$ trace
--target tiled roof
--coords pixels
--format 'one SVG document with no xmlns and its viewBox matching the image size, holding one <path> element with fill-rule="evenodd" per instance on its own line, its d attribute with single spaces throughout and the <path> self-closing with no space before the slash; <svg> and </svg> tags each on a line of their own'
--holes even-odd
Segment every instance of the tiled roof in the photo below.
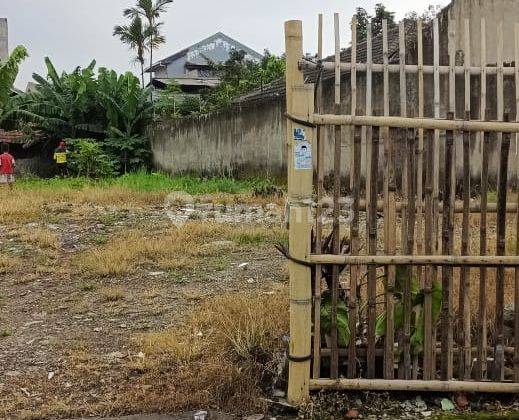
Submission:
<svg viewBox="0 0 519 420">
<path fill-rule="evenodd" d="M 273 81 L 269 84 L 250 92 L 235 99 L 233 103 L 242 104 L 253 101 L 281 96 L 285 96 L 286 86 L 284 78 Z M 396 26 L 388 31 L 388 53 L 389 63 L 399 63 L 399 28 Z M 372 58 L 374 63 L 383 63 L 383 45 L 382 34 L 372 38 Z M 367 42 L 364 41 L 357 44 L 357 62 L 361 63 L 366 62 L 367 56 Z M 308 69 L 304 71 L 305 83 L 313 83 L 316 81 L 319 69 Z M 351 62 L 351 47 L 341 51 L 341 62 Z M 322 80 L 327 80 L 334 77 L 334 71 L 324 71 L 322 74 Z M 410 22 L 406 24 L 406 32 L 414 29 L 415 25 Z M 322 61 L 335 61 L 335 56 L 333 54 Z"/>
<path fill-rule="evenodd" d="M 19 144 L 32 145 L 35 141 L 40 140 L 43 136 L 41 132 L 37 132 L 30 134 L 30 135 L 22 131 L 17 130 L 9 131 L 4 130 L 0 128 L 0 143 L 6 143 Z"/>
</svg>

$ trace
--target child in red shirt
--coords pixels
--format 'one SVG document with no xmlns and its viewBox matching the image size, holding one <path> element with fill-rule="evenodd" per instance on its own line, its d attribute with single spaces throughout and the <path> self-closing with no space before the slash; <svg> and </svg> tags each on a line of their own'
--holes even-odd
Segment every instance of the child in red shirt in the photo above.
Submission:
<svg viewBox="0 0 519 420">
<path fill-rule="evenodd" d="M 14 172 L 15 161 L 13 157 L 9 152 L 9 146 L 7 143 L 3 143 L 1 148 L 2 154 L 0 154 L 0 185 L 8 185 L 9 189 L 12 189 L 15 181 Z"/>
</svg>

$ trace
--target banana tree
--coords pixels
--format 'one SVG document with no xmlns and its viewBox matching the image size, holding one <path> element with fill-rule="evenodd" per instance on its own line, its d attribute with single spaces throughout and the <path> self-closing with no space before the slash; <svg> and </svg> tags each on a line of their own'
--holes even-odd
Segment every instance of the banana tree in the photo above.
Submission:
<svg viewBox="0 0 519 420">
<path fill-rule="evenodd" d="M 108 123 L 106 132 L 105 149 L 109 154 L 120 162 L 125 172 L 131 169 L 135 169 L 145 164 L 149 156 L 148 138 L 143 134 L 152 115 L 153 104 L 147 100 L 148 90 L 140 87 L 139 80 L 130 71 L 118 77 L 114 71 L 100 69 L 98 84 L 100 100 L 105 111 Z"/>
</svg>

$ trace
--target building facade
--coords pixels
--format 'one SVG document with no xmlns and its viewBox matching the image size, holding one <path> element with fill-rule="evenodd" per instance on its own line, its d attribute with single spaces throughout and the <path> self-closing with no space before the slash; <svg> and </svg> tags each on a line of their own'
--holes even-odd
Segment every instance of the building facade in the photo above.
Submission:
<svg viewBox="0 0 519 420">
<path fill-rule="evenodd" d="M 160 89 L 164 88 L 170 80 L 175 80 L 180 86 L 183 92 L 196 94 L 205 88 L 216 87 L 219 83 L 218 75 L 213 71 L 211 63 L 220 64 L 226 62 L 230 57 L 231 50 L 244 51 L 247 59 L 254 61 L 261 61 L 262 55 L 241 43 L 222 33 L 223 32 L 219 32 L 174 54 L 153 64 L 146 72 L 153 72 L 153 87 Z"/>
</svg>

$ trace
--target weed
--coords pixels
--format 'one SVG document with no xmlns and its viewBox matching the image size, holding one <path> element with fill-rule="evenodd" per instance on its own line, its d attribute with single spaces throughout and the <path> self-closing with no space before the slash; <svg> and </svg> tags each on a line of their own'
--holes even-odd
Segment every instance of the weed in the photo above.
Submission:
<svg viewBox="0 0 519 420">
<path fill-rule="evenodd" d="M 96 287 L 95 284 L 91 283 L 82 283 L 80 286 L 80 290 L 86 292 L 94 291 Z"/>
<path fill-rule="evenodd" d="M 11 336 L 11 334 L 12 334 L 10 330 L 3 329 L 5 330 L 0 330 L 0 338 L 5 338 Z"/>
<path fill-rule="evenodd" d="M 125 289 L 119 286 L 111 286 L 107 287 L 104 287 L 99 290 L 99 293 L 105 302 L 114 302 L 122 300 L 124 300 L 126 296 L 126 292 Z"/>
</svg>

